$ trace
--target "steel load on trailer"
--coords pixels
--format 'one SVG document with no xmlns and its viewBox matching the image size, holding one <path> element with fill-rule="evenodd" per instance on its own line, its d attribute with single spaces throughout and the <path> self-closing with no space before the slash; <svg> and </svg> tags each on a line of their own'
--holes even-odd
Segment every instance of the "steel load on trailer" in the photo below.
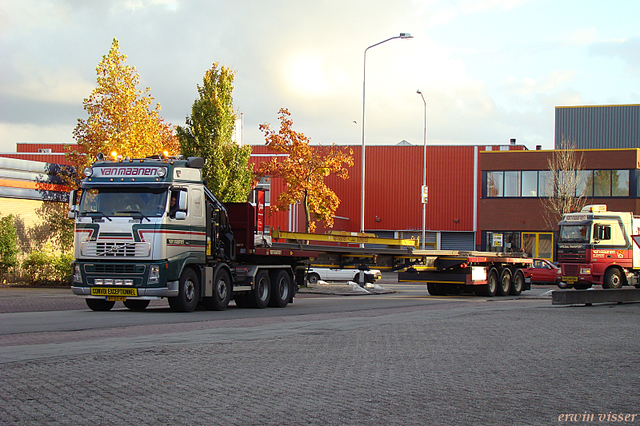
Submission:
<svg viewBox="0 0 640 426">
<path fill-rule="evenodd" d="M 428 291 L 432 295 L 460 294 L 464 292 L 473 292 L 491 297 L 495 296 L 518 295 L 523 291 L 530 289 L 530 278 L 525 274 L 524 269 L 532 265 L 533 259 L 524 257 L 518 257 L 516 253 L 481 252 L 475 251 L 438 250 L 419 250 L 412 253 L 423 258 L 422 262 L 404 271 L 399 273 L 399 281 L 404 282 L 416 281 L 421 282 L 426 282 Z"/>
</svg>

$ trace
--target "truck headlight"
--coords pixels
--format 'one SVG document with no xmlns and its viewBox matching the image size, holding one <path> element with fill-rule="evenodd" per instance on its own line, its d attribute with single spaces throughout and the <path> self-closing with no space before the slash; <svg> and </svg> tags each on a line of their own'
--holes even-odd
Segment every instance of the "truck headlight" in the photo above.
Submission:
<svg viewBox="0 0 640 426">
<path fill-rule="evenodd" d="M 583 275 L 590 275 L 591 273 L 591 272 L 590 268 L 581 268 L 580 270 L 580 274 Z"/>
<path fill-rule="evenodd" d="M 77 264 L 75 264 L 74 267 L 73 282 L 76 283 L 82 283 L 82 278 L 80 266 Z"/>
<path fill-rule="evenodd" d="M 151 265 L 150 267 L 148 281 L 149 284 L 158 283 L 159 281 L 160 269 L 159 265 Z"/>
</svg>

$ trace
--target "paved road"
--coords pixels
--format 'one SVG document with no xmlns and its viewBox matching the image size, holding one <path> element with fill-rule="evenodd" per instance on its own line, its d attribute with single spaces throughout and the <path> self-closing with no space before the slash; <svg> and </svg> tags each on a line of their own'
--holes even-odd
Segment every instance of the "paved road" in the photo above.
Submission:
<svg viewBox="0 0 640 426">
<path fill-rule="evenodd" d="M 163 304 L 144 312 L 90 312 L 82 305 L 63 310 L 0 313 L 0 421 L 4 424 L 99 424 L 341 425 L 533 425 L 564 424 L 564 414 L 594 415 L 593 420 L 577 424 L 612 424 L 605 416 L 640 413 L 638 398 L 639 345 L 637 316 L 640 304 L 606 305 L 587 307 L 553 307 L 549 298 L 429 297 L 422 286 L 389 284 L 396 294 L 351 297 L 302 295 L 286 309 L 243 310 L 232 307 L 224 312 L 171 313 Z M 31 305 L 77 303 L 57 290 L 34 291 L 22 297 L 41 300 Z M 9 296 L 0 288 L 0 309 Z M 621 424 L 640 424 L 639 416 Z M 529 294 L 539 295 L 547 289 L 536 289 Z"/>
</svg>

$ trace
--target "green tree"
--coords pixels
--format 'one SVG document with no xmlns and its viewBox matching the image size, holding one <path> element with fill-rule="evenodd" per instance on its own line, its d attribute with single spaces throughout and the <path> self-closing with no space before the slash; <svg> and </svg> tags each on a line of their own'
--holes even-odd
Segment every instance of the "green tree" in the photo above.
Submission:
<svg viewBox="0 0 640 426">
<path fill-rule="evenodd" d="M 135 68 L 126 64 L 126 56 L 120 53 L 118 40 L 114 38 L 109 54 L 104 56 L 96 69 L 98 87 L 93 90 L 89 98 L 84 99 L 84 108 L 89 116 L 87 120 L 79 119 L 73 134 L 78 146 L 65 155 L 75 166 L 76 181 L 69 182 L 76 186 L 85 167 L 91 164 L 99 152 L 107 155 L 114 151 L 121 155 L 138 158 L 165 152 L 178 153 L 178 144 L 173 127 L 162 119 L 159 114 L 161 108 L 159 104 L 152 107 L 153 100 L 148 87 L 143 92 L 138 89 L 139 76 Z"/>
<path fill-rule="evenodd" d="M 272 130 L 268 124 L 260 125 L 260 130 L 264 132 L 267 146 L 274 152 L 288 154 L 280 161 L 275 157 L 260 166 L 257 176 L 262 177 L 267 176 L 284 178 L 286 188 L 278 197 L 276 205 L 271 208 L 280 211 L 288 209 L 289 205 L 301 202 L 304 208 L 306 223 L 306 232 L 312 232 L 316 229 L 315 220 L 319 220 L 329 227 L 333 226 L 335 212 L 339 205 L 340 201 L 335 193 L 324 182 L 325 177 L 334 174 L 343 179 L 348 179 L 348 171 L 345 166 L 349 167 L 353 165 L 352 150 L 345 151 L 333 145 L 329 147 L 313 147 L 309 145 L 310 141 L 303 133 L 297 132 L 292 129 L 293 122 L 287 109 L 279 109 L 281 125 L 278 131 Z"/>
<path fill-rule="evenodd" d="M 40 208 L 35 212 L 43 219 L 43 223 L 48 226 L 50 238 L 54 241 L 58 249 L 64 252 L 72 250 L 74 241 L 74 222 L 67 217 L 68 206 L 64 203 L 52 201 L 44 201 Z"/>
<path fill-rule="evenodd" d="M 0 274 L 5 275 L 9 270 L 17 265 L 18 246 L 16 230 L 14 224 L 15 217 L 11 214 L 6 216 L 0 217 Z"/>
<path fill-rule="evenodd" d="M 176 127 L 180 144 L 181 154 L 186 157 L 197 156 L 206 159 L 203 171 L 203 177 L 214 194 L 223 202 L 239 202 L 246 201 L 251 188 L 252 178 L 252 170 L 249 166 L 251 146 L 242 146 L 232 141 L 236 120 L 236 115 L 233 109 L 233 100 L 232 95 L 235 72 L 225 66 L 220 66 L 217 62 L 204 74 L 202 86 L 197 86 L 199 97 L 193 103 L 191 116 L 186 117 L 186 125 Z"/>
</svg>

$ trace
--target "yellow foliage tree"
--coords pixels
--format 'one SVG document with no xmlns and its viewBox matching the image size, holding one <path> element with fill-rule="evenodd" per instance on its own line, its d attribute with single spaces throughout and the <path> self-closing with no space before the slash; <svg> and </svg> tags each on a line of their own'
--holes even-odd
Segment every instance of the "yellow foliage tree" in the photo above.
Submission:
<svg viewBox="0 0 640 426">
<path fill-rule="evenodd" d="M 114 151 L 124 157 L 139 158 L 162 153 L 165 149 L 171 154 L 178 154 L 179 144 L 172 125 L 163 121 L 159 114 L 161 108 L 158 103 L 152 108 L 153 98 L 150 93 L 150 88 L 146 88 L 143 92 L 138 89 L 139 77 L 135 67 L 126 65 L 126 56 L 120 53 L 118 40 L 114 38 L 109 54 L 104 56 L 96 69 L 98 86 L 92 92 L 89 98 L 85 98 L 83 104 L 89 116 L 87 120 L 79 119 L 73 134 L 78 146 L 66 153 L 66 157 L 75 167 L 76 179 L 81 178 L 83 169 L 94 161 L 98 153 L 109 154 Z"/>
<path fill-rule="evenodd" d="M 261 165 L 257 173 L 257 177 L 280 177 L 284 179 L 286 188 L 278 197 L 276 205 L 271 207 L 277 211 L 286 210 L 290 204 L 302 203 L 304 209 L 306 222 L 306 232 L 315 232 L 316 224 L 311 215 L 329 227 L 333 226 L 335 212 L 339 206 L 340 200 L 334 192 L 326 186 L 324 179 L 332 173 L 343 179 L 348 179 L 348 171 L 345 166 L 349 167 L 353 165 L 353 152 L 350 148 L 347 152 L 333 145 L 331 147 L 309 146 L 310 139 L 303 134 L 292 130 L 293 122 L 287 109 L 280 109 L 279 118 L 281 125 L 279 131 L 272 130 L 268 124 L 260 125 L 260 130 L 265 134 L 266 144 L 270 149 L 278 153 L 289 154 L 279 160 L 275 157 Z"/>
</svg>

